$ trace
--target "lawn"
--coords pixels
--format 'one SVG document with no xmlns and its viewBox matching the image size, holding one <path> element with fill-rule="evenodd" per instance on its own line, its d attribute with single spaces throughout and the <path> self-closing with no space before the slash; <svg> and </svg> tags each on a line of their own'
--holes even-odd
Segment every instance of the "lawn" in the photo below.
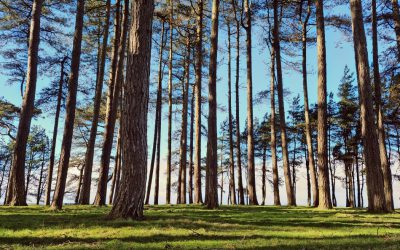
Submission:
<svg viewBox="0 0 400 250">
<path fill-rule="evenodd" d="M 139 222 L 128 220 L 105 220 L 110 207 L 99 208 L 90 206 L 65 206 L 63 211 L 55 212 L 40 206 L 32 206 L 19 208 L 7 207 L 0 207 L 0 249 L 35 249 L 39 248 L 54 249 L 203 249 L 263 249 L 267 248 L 280 249 L 400 249 L 400 214 L 396 213 L 387 215 L 369 214 L 364 210 L 344 209 L 337 209 L 330 211 L 324 211 L 302 207 L 295 208 L 262 206 L 223 206 L 217 210 L 208 210 L 200 206 L 182 206 L 168 206 L 146 207 L 145 220 Z"/>
</svg>

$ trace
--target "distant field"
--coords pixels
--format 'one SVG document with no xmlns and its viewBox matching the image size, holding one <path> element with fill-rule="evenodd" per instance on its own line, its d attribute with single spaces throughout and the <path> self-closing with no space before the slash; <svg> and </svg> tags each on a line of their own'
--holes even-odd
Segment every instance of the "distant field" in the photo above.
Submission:
<svg viewBox="0 0 400 250">
<path fill-rule="evenodd" d="M 100 208 L 89 206 L 66 206 L 62 212 L 54 212 L 45 207 L 33 206 L 19 208 L 7 207 L 0 207 L 0 249 L 35 249 L 39 248 L 56 249 L 206 249 L 317 249 L 400 249 L 400 213 L 386 215 L 368 214 L 365 210 L 343 209 L 337 209 L 330 211 L 323 211 L 303 207 L 289 208 L 284 207 L 242 206 L 224 206 L 217 210 L 209 211 L 200 206 L 191 206 L 167 206 L 147 207 L 145 213 L 146 219 L 140 222 L 120 220 L 112 221 L 104 219 L 110 207 Z"/>
</svg>

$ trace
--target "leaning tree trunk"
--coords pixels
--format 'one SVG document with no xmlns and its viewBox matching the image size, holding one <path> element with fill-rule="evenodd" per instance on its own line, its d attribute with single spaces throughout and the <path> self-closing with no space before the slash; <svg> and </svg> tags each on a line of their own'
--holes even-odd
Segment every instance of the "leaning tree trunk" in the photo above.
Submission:
<svg viewBox="0 0 400 250">
<path fill-rule="evenodd" d="M 252 40 L 251 36 L 252 26 L 252 11 L 249 4 L 249 0 L 245 0 L 244 5 L 246 16 L 246 23 L 245 27 L 246 33 L 246 47 L 247 79 L 247 131 L 248 165 L 248 187 L 247 187 L 249 198 L 249 205 L 258 205 L 257 197 L 256 192 L 255 168 L 254 155 L 254 147 L 253 124 L 253 102 L 252 91 L 253 87 L 252 74 Z"/>
<path fill-rule="evenodd" d="M 120 158 L 121 152 L 121 141 L 120 130 L 118 130 L 117 147 L 117 151 L 115 157 L 115 164 L 113 173 L 112 177 L 112 181 L 109 199 L 109 204 L 112 205 L 114 200 L 116 187 L 117 183 L 119 182 L 121 169 L 120 170 L 121 160 L 121 156 Z"/>
<path fill-rule="evenodd" d="M 59 86 L 57 96 L 57 103 L 54 123 L 52 141 L 51 145 L 50 160 L 48 169 L 47 184 L 46 189 L 45 204 L 46 206 L 50 205 L 50 200 L 52 184 L 55 156 L 55 152 L 57 140 L 58 130 L 59 119 L 61 110 L 61 105 L 63 89 L 64 81 L 64 67 L 65 63 L 68 58 L 69 57 L 64 57 L 62 61 L 59 63 L 61 64 L 60 75 Z"/>
<path fill-rule="evenodd" d="M 386 212 L 387 210 L 384 191 L 384 183 L 381 166 L 379 147 L 377 135 L 377 128 L 374 119 L 372 92 L 369 71 L 370 73 L 366 39 L 364 27 L 361 0 L 350 0 L 354 46 L 358 63 L 356 65 L 358 72 L 359 97 L 361 112 L 361 130 L 364 149 L 364 153 L 367 181 L 368 207 L 368 211 L 375 212 Z"/>
<path fill-rule="evenodd" d="M 38 54 L 40 39 L 40 22 L 43 0 L 33 0 L 32 13 L 29 36 L 28 60 L 27 73 L 27 82 L 21 109 L 19 123 L 14 147 L 12 164 L 6 200 L 6 204 L 14 206 L 25 206 L 26 204 L 24 179 L 25 171 L 25 163 L 26 149 L 34 107 L 36 87 L 37 77 Z"/>
<path fill-rule="evenodd" d="M 203 202 L 202 196 L 201 173 L 201 119 L 202 97 L 202 77 L 203 55 L 202 51 L 203 49 L 203 9 L 204 5 L 203 0 L 198 0 L 197 20 L 196 43 L 196 51 L 195 74 L 195 106 L 195 149 L 194 172 L 194 203 L 199 204 Z"/>
<path fill-rule="evenodd" d="M 218 164 L 217 131 L 217 95 L 216 91 L 217 71 L 217 61 L 218 39 L 219 4 L 219 0 L 213 0 L 212 5 L 212 15 L 211 34 L 210 41 L 211 45 L 210 52 L 209 75 L 209 105 L 208 128 L 207 158 L 208 176 L 206 176 L 208 186 L 207 199 L 207 207 L 213 209 L 218 207 L 218 193 L 217 191 L 218 187 L 217 172 Z"/>
<path fill-rule="evenodd" d="M 392 14 L 395 27 L 394 26 L 396 37 L 397 46 L 398 54 L 398 60 L 400 63 L 400 16 L 399 5 L 398 0 L 392 0 L 392 6 L 393 12 Z"/>
<path fill-rule="evenodd" d="M 171 203 L 171 171 L 172 144 L 171 146 L 172 140 L 172 93 L 173 89 L 172 82 L 172 74 L 173 66 L 172 62 L 173 58 L 173 32 L 174 28 L 173 23 L 173 1 L 170 1 L 169 26 L 170 32 L 169 47 L 170 45 L 169 52 L 169 57 L 168 62 L 169 70 L 168 74 L 169 78 L 168 85 L 168 139 L 167 144 L 168 142 L 167 163 L 167 172 L 166 195 L 166 203 L 169 204 Z"/>
<path fill-rule="evenodd" d="M 279 187 L 279 177 L 277 161 L 276 142 L 276 121 L 275 114 L 276 116 L 275 109 L 275 51 L 274 46 L 271 46 L 270 59 L 271 60 L 270 73 L 271 80 L 270 85 L 270 102 L 271 116 L 270 120 L 271 126 L 271 137 L 270 141 L 271 153 L 271 159 L 272 169 L 273 181 L 274 203 L 275 206 L 280 206 L 281 204 L 280 200 Z"/>
<path fill-rule="evenodd" d="M 232 80 L 231 67 L 231 27 L 229 22 L 227 23 L 228 33 L 228 107 L 229 135 L 229 191 L 230 195 L 229 196 L 231 204 L 236 204 L 235 185 L 234 162 L 234 152 L 233 137 L 232 104 L 232 93 L 231 88 L 232 88 L 231 84 Z M 221 196 L 221 200 L 222 202 L 222 198 Z"/>
<path fill-rule="evenodd" d="M 279 0 L 274 0 L 274 45 L 276 56 L 277 78 L 277 89 L 278 95 L 279 113 L 281 134 L 282 154 L 283 167 L 284 171 L 286 189 L 288 204 L 290 206 L 295 206 L 296 204 L 295 196 L 293 191 L 293 187 L 291 179 L 291 173 L 289 165 L 288 153 L 287 140 L 286 130 L 285 113 L 284 107 L 283 86 L 282 71 L 280 45 L 280 38 L 279 36 L 280 32 L 279 25 L 280 27 L 278 4 Z"/>
<path fill-rule="evenodd" d="M 111 99 L 107 104 L 106 127 L 105 126 L 104 140 L 100 164 L 100 170 L 98 184 L 94 204 L 98 206 L 102 206 L 106 204 L 106 199 L 108 176 L 109 172 L 110 158 L 114 138 L 114 134 L 115 126 L 119 104 L 119 102 L 124 73 L 124 64 L 126 45 L 127 36 L 129 21 L 129 1 L 124 1 L 124 12 L 122 24 L 121 36 L 119 41 L 118 50 L 118 58 L 115 76 L 114 88 L 112 92 L 113 97 Z"/>
<path fill-rule="evenodd" d="M 393 198 L 392 183 L 392 176 L 389 161 L 388 163 L 387 152 L 385 142 L 385 138 L 384 117 L 382 108 L 381 97 L 381 82 L 379 66 L 378 45 L 377 15 L 376 8 L 376 0 L 372 0 L 372 29 L 373 63 L 374 86 L 375 88 L 375 111 L 377 119 L 379 151 L 380 152 L 381 166 L 383 175 L 385 196 L 386 203 L 386 207 L 389 212 L 394 210 Z"/>
<path fill-rule="evenodd" d="M 303 82 L 304 102 L 305 124 L 305 132 L 308 156 L 308 160 L 310 173 L 312 191 L 313 199 L 313 206 L 317 208 L 319 201 L 318 184 L 317 180 L 317 176 L 315 167 L 314 152 L 312 141 L 310 120 L 309 109 L 308 93 L 307 70 L 307 32 L 308 22 L 311 14 L 311 10 L 310 1 L 308 7 L 306 20 L 302 23 L 302 66 Z"/>
<path fill-rule="evenodd" d="M 329 181 L 329 175 L 327 139 L 327 104 L 326 73 L 326 57 L 325 34 L 324 16 L 323 7 L 323 0 L 317 0 L 316 3 L 317 42 L 318 58 L 318 150 L 317 148 L 318 156 L 318 161 L 319 177 L 318 181 L 319 187 L 319 208 L 326 209 L 332 208 Z"/>
<path fill-rule="evenodd" d="M 97 77 L 96 87 L 95 92 L 92 123 L 86 152 L 85 157 L 83 181 L 83 187 L 85 188 L 85 192 L 81 192 L 86 194 L 82 201 L 83 204 L 88 204 L 90 196 L 91 179 L 92 173 L 94 152 L 97 133 L 98 123 L 100 112 L 100 108 L 102 97 L 102 93 L 104 76 L 105 68 L 106 56 L 108 41 L 109 31 L 109 27 L 111 7 L 111 0 L 107 0 L 106 5 L 106 15 L 104 27 L 103 39 L 100 56 L 99 69 Z"/>
<path fill-rule="evenodd" d="M 152 23 L 154 8 L 154 4 L 153 0 L 137 0 L 132 2 L 131 7 L 132 18 L 130 27 L 127 60 L 126 80 L 124 86 L 124 90 L 122 112 L 122 126 L 121 130 L 124 141 L 122 145 L 123 169 L 120 192 L 117 195 L 117 200 L 109 215 L 110 218 L 124 218 L 141 219 L 143 216 L 146 181 L 147 163 L 147 119 L 149 92 L 150 60 L 151 54 Z"/>
<path fill-rule="evenodd" d="M 61 209 L 63 204 L 66 182 L 68 172 L 72 141 L 74 124 L 76 104 L 78 83 L 82 41 L 83 21 L 85 0 L 78 0 L 77 5 L 76 19 L 71 64 L 71 73 L 69 79 L 69 87 L 66 108 L 66 114 L 63 138 L 57 179 L 57 183 L 51 207 L 54 209 Z"/>
<path fill-rule="evenodd" d="M 162 73 L 163 75 L 162 68 L 163 59 L 164 41 L 164 34 L 165 24 L 162 20 L 161 40 L 159 54 L 158 77 L 157 97 L 156 104 L 156 110 L 155 121 L 154 132 L 153 143 L 152 156 L 151 160 L 149 178 L 147 188 L 145 204 L 149 204 L 150 193 L 151 191 L 152 181 L 154 169 L 154 165 L 158 146 L 158 142 L 160 141 L 159 127 L 161 123 L 160 122 L 161 116 L 158 114 L 161 114 L 161 102 L 162 80 Z"/>
</svg>

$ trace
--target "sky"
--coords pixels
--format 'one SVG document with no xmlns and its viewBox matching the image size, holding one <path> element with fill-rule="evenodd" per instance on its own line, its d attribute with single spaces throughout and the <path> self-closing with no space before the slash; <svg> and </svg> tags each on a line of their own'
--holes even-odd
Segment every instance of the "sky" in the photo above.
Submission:
<svg viewBox="0 0 400 250">
<path fill-rule="evenodd" d="M 327 91 L 336 93 L 346 65 L 354 72 L 355 68 L 353 44 L 344 34 L 328 26 L 326 30 L 327 72 Z M 253 46 L 252 50 L 253 64 L 253 98 L 260 91 L 268 90 L 270 85 L 269 68 L 269 53 L 267 47 L 263 41 L 261 26 L 265 25 L 259 20 L 253 30 Z M 223 52 L 226 48 L 226 40 L 227 36 L 225 28 L 221 28 L 219 38 L 218 70 L 217 97 L 218 104 L 227 107 L 227 95 L 228 91 L 227 82 L 227 54 Z M 290 90 L 290 96 L 285 98 L 285 107 L 287 112 L 293 98 L 299 94 L 303 103 L 302 75 L 284 65 L 283 72 L 283 82 L 284 88 Z M 317 53 L 315 45 L 307 48 L 308 57 L 307 64 L 309 73 L 308 78 L 309 101 L 311 105 L 317 101 Z M 165 177 L 167 146 L 167 126 L 166 115 L 167 109 L 164 104 L 163 115 L 161 145 L 161 152 L 162 160 L 161 164 L 160 203 L 165 202 Z M 244 48 L 241 54 L 240 125 L 242 132 L 245 126 L 247 104 L 246 97 L 246 88 L 245 53 Z M 19 86 L 6 84 L 7 78 L 0 73 L 0 96 L 17 105 L 21 105 L 21 98 Z M 307 195 L 305 167 L 301 166 L 298 174 L 297 199 L 298 205 L 306 205 Z M 44 115 L 32 121 L 32 125 L 39 125 L 44 127 L 49 135 L 53 132 L 53 117 Z M 254 118 L 262 119 L 266 112 L 270 112 L 269 102 L 266 101 L 254 107 Z M 154 111 L 149 114 L 148 132 L 149 158 L 151 153 L 154 124 Z M 256 159 L 256 181 L 258 200 L 261 201 L 261 171 L 260 161 Z M 345 193 L 341 183 L 337 181 L 337 198 L 339 206 L 345 206 Z M 37 87 L 37 93 L 49 84 L 50 78 L 39 76 Z M 396 207 L 400 207 L 399 195 L 400 187 L 399 183 L 394 181 L 394 198 Z M 60 120 L 56 159 L 59 157 L 59 153 L 62 135 L 63 119 Z M 273 200 L 272 186 L 267 185 L 267 204 L 272 204 Z M 218 111 L 217 120 L 218 127 L 221 122 L 227 119 L 227 112 Z M 281 204 L 286 204 L 286 197 L 284 185 L 280 185 Z M 337 11 L 342 14 L 350 15 L 349 8 L 341 7 Z M 203 81 L 203 95 L 207 96 L 208 90 L 206 77 Z M 206 148 L 206 138 L 202 138 L 202 155 L 205 156 Z M 158 61 L 158 52 L 153 49 L 152 56 L 152 62 Z M 156 70 L 153 62 L 151 79 L 155 79 Z M 280 177 L 284 176 L 280 163 L 277 163 L 280 167 Z M 339 175 L 343 175 L 342 167 L 338 166 Z M 397 173 L 398 166 L 393 166 L 392 172 Z M 181 124 L 174 122 L 173 127 L 178 128 Z M 163 86 L 167 85 L 167 77 L 164 77 Z M 92 199 L 94 196 L 95 186 L 92 186 Z M 175 193 L 172 193 L 172 201 L 176 200 Z M 270 169 L 270 163 L 268 158 L 266 167 Z M 223 197 L 224 204 L 227 200 L 226 193 Z M 372 48 L 368 37 L 368 49 Z M 174 117 L 173 120 L 179 120 L 180 117 Z M 364 196 L 365 204 L 367 196 L 365 192 Z M 177 179 L 177 175 L 173 175 L 173 179 Z M 180 116 L 180 111 L 174 114 Z M 244 45 L 244 38 L 242 38 L 242 45 Z M 284 57 L 284 61 L 290 58 Z M 235 111 L 233 101 L 233 113 Z M 103 138 L 97 138 L 101 142 Z M 97 152 L 97 159 L 100 154 Z M 174 148 L 178 146 L 173 144 Z"/>
</svg>

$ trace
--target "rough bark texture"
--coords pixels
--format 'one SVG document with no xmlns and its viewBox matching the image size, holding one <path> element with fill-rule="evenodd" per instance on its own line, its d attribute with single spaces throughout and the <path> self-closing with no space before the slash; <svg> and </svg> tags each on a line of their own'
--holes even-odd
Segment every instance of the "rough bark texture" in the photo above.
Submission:
<svg viewBox="0 0 400 250">
<path fill-rule="evenodd" d="M 276 117 L 275 108 L 275 51 L 272 45 L 270 55 L 271 53 L 270 78 L 271 76 L 270 89 L 270 97 L 271 119 L 271 137 L 270 141 L 271 153 L 271 159 L 272 169 L 273 181 L 274 203 L 275 206 L 280 206 L 281 204 L 280 200 L 279 187 L 279 177 L 277 161 L 276 142 L 276 120 L 275 115 Z"/>
<path fill-rule="evenodd" d="M 143 217 L 144 199 L 146 183 L 147 161 L 147 116 L 149 93 L 150 62 L 151 52 L 152 23 L 154 8 L 154 4 L 153 0 L 137 0 L 132 2 L 131 7 L 132 18 L 130 27 L 129 38 L 129 43 L 127 57 L 127 73 L 124 88 L 122 118 L 122 135 L 124 139 L 122 146 L 123 162 L 123 169 L 120 192 L 117 195 L 117 200 L 109 215 L 110 218 L 127 218 L 140 219 Z"/>
<path fill-rule="evenodd" d="M 107 186 L 109 170 L 111 152 L 114 138 L 114 134 L 115 126 L 116 121 L 123 78 L 126 44 L 126 40 L 127 36 L 129 21 L 129 10 L 128 1 L 124 1 L 124 13 L 122 23 L 122 28 L 118 48 L 118 58 L 115 75 L 115 80 L 112 93 L 113 96 L 107 106 L 106 123 L 105 127 L 104 140 L 101 157 L 100 164 L 100 170 L 99 177 L 96 194 L 94 202 L 95 205 L 101 206 L 105 205 L 106 201 Z"/>
<path fill-rule="evenodd" d="M 231 27 L 229 22 L 229 20 L 227 24 L 228 30 L 228 111 L 229 131 L 228 129 L 229 135 L 229 196 L 231 204 L 236 204 L 235 179 L 234 168 L 234 152 L 233 137 L 232 104 L 232 90 L 231 92 L 232 86 L 231 61 Z M 222 196 L 221 199 L 222 201 Z"/>
<path fill-rule="evenodd" d="M 71 73 L 69 79 L 69 85 L 66 109 L 66 113 L 60 160 L 59 161 L 59 166 L 58 170 L 57 183 L 51 207 L 54 209 L 60 209 L 62 208 L 67 176 L 68 172 L 72 141 L 74 124 L 77 93 L 79 73 L 82 39 L 83 23 L 85 0 L 78 0 L 77 3 L 75 30 L 71 63 Z"/>
<path fill-rule="evenodd" d="M 356 65 L 358 74 L 359 97 L 361 112 L 361 130 L 364 149 L 364 156 L 366 172 L 367 182 L 368 206 L 368 210 L 372 212 L 383 212 L 387 211 L 384 190 L 384 184 L 381 166 L 380 155 L 377 134 L 377 128 L 374 119 L 372 92 L 369 73 L 370 71 L 369 67 L 367 46 L 363 20 L 362 5 L 360 0 L 350 0 L 354 45 L 357 61 Z"/>
<path fill-rule="evenodd" d="M 28 59 L 26 88 L 25 91 L 22 104 L 19 123 L 13 152 L 13 158 L 12 163 L 6 200 L 6 204 L 14 206 L 22 206 L 26 205 L 24 177 L 25 175 L 25 161 L 27 141 L 29 136 L 31 120 L 33 115 L 36 89 L 38 58 L 38 54 L 40 39 L 40 22 L 43 0 L 34 0 L 32 7 L 32 16 L 30 26 L 29 38 Z"/>
<path fill-rule="evenodd" d="M 172 66 L 173 54 L 173 32 L 174 28 L 173 23 L 173 1 L 170 1 L 170 6 L 169 27 L 170 31 L 169 50 L 169 57 L 168 62 L 169 68 L 168 77 L 169 75 L 168 88 L 168 141 L 167 164 L 167 172 L 166 195 L 166 204 L 170 204 L 171 200 L 171 160 L 172 154 L 171 156 L 172 144 L 171 146 L 172 140 L 172 93 L 173 89 L 172 82 L 172 70 L 173 64 Z"/>
<path fill-rule="evenodd" d="M 207 197 L 206 199 L 207 207 L 213 209 L 218 207 L 218 194 L 217 190 L 218 186 L 217 174 L 218 162 L 217 156 L 218 151 L 217 144 L 217 95 L 216 91 L 217 73 L 217 61 L 218 39 L 219 4 L 219 0 L 213 0 L 212 5 L 212 15 L 211 34 L 210 41 L 211 45 L 210 52 L 209 75 L 209 98 L 208 96 L 209 104 L 208 129 L 207 158 L 207 164 L 208 170 L 206 178 L 207 178 L 208 192 L 206 193 Z"/>
<path fill-rule="evenodd" d="M 372 35 L 373 57 L 373 73 L 374 77 L 375 97 L 375 111 L 377 119 L 379 151 L 380 151 L 381 166 L 384 180 L 384 189 L 385 193 L 386 207 L 389 212 L 394 210 L 393 198 L 392 183 L 392 176 L 389 161 L 388 163 L 387 152 L 385 142 L 385 138 L 384 117 L 382 109 L 381 94 L 381 81 L 379 65 L 378 39 L 377 20 L 376 4 L 376 0 L 372 0 Z"/>
<path fill-rule="evenodd" d="M 395 27 L 394 26 L 396 37 L 397 46 L 398 54 L 398 60 L 400 63 L 400 16 L 399 5 L 398 0 L 392 0 L 392 7 L 393 11 L 392 16 L 393 14 L 393 19 Z"/>
<path fill-rule="evenodd" d="M 247 188 L 249 199 L 249 205 L 258 205 L 256 190 L 255 173 L 254 150 L 253 122 L 253 97 L 252 91 L 253 87 L 252 76 L 252 40 L 251 36 L 252 32 L 252 11 L 250 7 L 249 0 L 245 0 L 244 5 L 246 16 L 246 23 L 245 27 L 246 33 L 246 53 L 247 75 L 247 141 L 248 163 L 248 184 Z"/>
<path fill-rule="evenodd" d="M 283 83 L 280 46 L 280 29 L 279 12 L 278 8 L 279 8 L 278 0 L 274 0 L 274 45 L 276 56 L 277 78 L 277 85 L 278 99 L 279 109 L 280 125 L 281 133 L 282 155 L 283 166 L 284 172 L 286 189 L 288 204 L 290 206 L 295 206 L 296 204 L 295 196 L 293 191 L 293 187 L 291 179 L 291 173 L 289 165 L 288 151 L 287 144 L 286 126 L 285 117 L 284 101 L 283 92 Z"/>
<path fill-rule="evenodd" d="M 329 172 L 327 148 L 327 101 L 326 78 L 326 57 L 325 34 L 324 16 L 323 7 L 323 0 L 316 0 L 317 37 L 318 68 L 318 147 L 317 151 L 318 155 L 318 161 L 319 177 L 318 181 L 319 187 L 319 208 L 326 209 L 332 208 L 329 181 Z"/>
<path fill-rule="evenodd" d="M 86 152 L 85 156 L 84 171 L 83 183 L 82 190 L 82 196 L 84 196 L 81 200 L 83 204 L 88 204 L 90 198 L 91 180 L 92 175 L 93 161 L 95 145 L 97 134 L 98 123 L 100 112 L 100 107 L 102 98 L 102 94 L 104 77 L 106 57 L 107 48 L 108 44 L 109 28 L 110 17 L 111 13 L 111 0 L 107 0 L 106 5 L 106 15 L 104 27 L 103 39 L 99 61 L 99 68 L 96 85 L 94 100 L 93 112 L 93 116 L 89 138 Z"/>
<path fill-rule="evenodd" d="M 57 94 L 57 101 L 55 117 L 54 123 L 52 140 L 51 144 L 50 161 L 49 163 L 46 188 L 45 203 L 46 206 L 50 205 L 51 195 L 52 182 L 53 176 L 55 157 L 55 152 L 57 139 L 58 131 L 59 118 L 61 110 L 62 93 L 64 82 L 64 68 L 67 57 L 64 57 L 62 61 L 60 63 L 61 67 L 60 68 L 60 75 L 59 86 Z"/>
<path fill-rule="evenodd" d="M 202 93 L 202 70 L 203 60 L 202 56 L 203 44 L 203 9 L 204 5 L 203 0 L 198 0 L 197 32 L 196 33 L 197 36 L 196 41 L 196 51 L 195 74 L 195 133 L 195 149 L 194 172 L 194 203 L 199 204 L 203 202 L 202 196 L 201 173 L 201 121 Z"/>
</svg>

